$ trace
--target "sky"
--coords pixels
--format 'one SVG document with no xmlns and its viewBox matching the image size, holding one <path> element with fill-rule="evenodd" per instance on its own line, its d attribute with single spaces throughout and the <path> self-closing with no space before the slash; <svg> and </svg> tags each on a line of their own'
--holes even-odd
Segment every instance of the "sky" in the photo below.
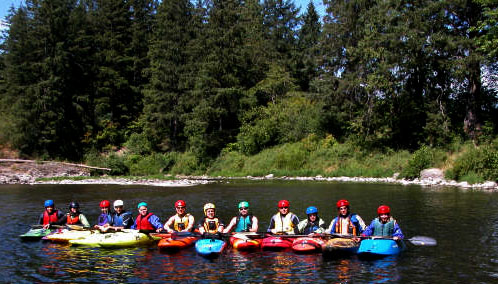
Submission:
<svg viewBox="0 0 498 284">
<path fill-rule="evenodd" d="M 17 8 L 23 0 L 0 0 L 0 19 L 2 20 L 0 23 L 0 30 L 3 30 L 5 27 L 3 23 L 3 20 L 8 13 L 9 9 L 13 4 Z M 309 1 L 313 2 L 317 11 L 320 15 L 324 15 L 324 8 L 322 0 L 294 0 L 296 7 L 300 7 L 301 8 L 301 12 L 305 12 Z"/>
</svg>

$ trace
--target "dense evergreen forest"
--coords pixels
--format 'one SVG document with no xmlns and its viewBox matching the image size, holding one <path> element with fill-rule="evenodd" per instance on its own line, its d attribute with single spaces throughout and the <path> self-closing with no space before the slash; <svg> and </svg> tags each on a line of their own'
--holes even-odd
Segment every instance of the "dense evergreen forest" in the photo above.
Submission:
<svg viewBox="0 0 498 284">
<path fill-rule="evenodd" d="M 493 0 L 324 0 L 326 15 L 321 19 L 312 3 L 300 12 L 292 0 L 26 0 L 24 6 L 11 10 L 7 20 L 9 27 L 3 34 L 0 58 L 0 142 L 17 150 L 25 157 L 88 161 L 98 153 L 110 153 L 124 148 L 134 154 L 132 159 L 159 154 L 177 161 L 192 159 L 191 167 L 203 171 L 228 152 L 244 157 L 254 156 L 267 149 L 309 140 L 354 145 L 354 149 L 370 152 L 411 151 L 437 147 L 446 149 L 456 141 L 472 141 L 474 147 L 494 140 L 497 132 L 498 115 L 497 111 L 498 69 L 497 2 Z"/>
</svg>

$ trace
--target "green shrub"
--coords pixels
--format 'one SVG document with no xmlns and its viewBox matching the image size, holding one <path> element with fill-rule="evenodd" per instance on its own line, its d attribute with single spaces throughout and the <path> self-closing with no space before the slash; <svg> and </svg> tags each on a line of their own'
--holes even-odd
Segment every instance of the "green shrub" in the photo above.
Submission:
<svg viewBox="0 0 498 284">
<path fill-rule="evenodd" d="M 114 176 L 121 175 L 127 175 L 129 171 L 128 167 L 126 166 L 124 157 L 123 156 L 119 156 L 114 153 L 111 153 L 106 157 L 104 166 L 111 169 L 110 173 L 109 174 Z"/>
<path fill-rule="evenodd" d="M 498 180 L 498 152 L 493 142 L 492 144 L 483 146 L 479 148 L 472 148 L 456 159 L 453 166 L 446 174 L 447 178 L 453 179 L 461 181 L 465 180 L 469 182 L 471 181 L 467 179 L 472 179 L 472 181 L 480 181 L 490 180 L 494 181 Z"/>
<path fill-rule="evenodd" d="M 173 174 L 196 175 L 200 175 L 205 173 L 206 167 L 204 164 L 203 165 L 193 152 L 186 152 L 178 155 L 175 163 L 171 169 L 170 172 Z"/>
<path fill-rule="evenodd" d="M 148 156 L 128 155 L 128 166 L 130 170 L 130 174 L 136 176 L 151 175 L 155 175 L 166 172 L 174 165 L 175 161 L 175 157 L 176 153 L 167 153 L 163 154 L 159 153 L 154 153 Z"/>
<path fill-rule="evenodd" d="M 407 166 L 403 169 L 401 173 L 401 177 L 407 178 L 411 179 L 419 177 L 422 170 L 442 164 L 446 158 L 446 154 L 441 150 L 440 150 L 426 146 L 422 146 L 421 148 L 414 152 L 408 162 Z"/>
<path fill-rule="evenodd" d="M 142 134 L 133 133 L 129 138 L 125 144 L 125 146 L 131 154 L 146 155 L 151 153 L 151 144 L 149 140 L 147 139 L 146 135 Z"/>
</svg>

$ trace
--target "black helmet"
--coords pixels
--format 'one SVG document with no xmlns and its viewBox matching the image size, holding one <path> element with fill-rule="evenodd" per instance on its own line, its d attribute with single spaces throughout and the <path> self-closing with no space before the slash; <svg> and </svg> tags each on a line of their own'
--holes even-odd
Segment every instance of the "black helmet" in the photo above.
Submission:
<svg viewBox="0 0 498 284">
<path fill-rule="evenodd" d="M 69 208 L 78 208 L 79 210 L 79 206 L 78 202 L 73 201 L 69 204 Z"/>
</svg>

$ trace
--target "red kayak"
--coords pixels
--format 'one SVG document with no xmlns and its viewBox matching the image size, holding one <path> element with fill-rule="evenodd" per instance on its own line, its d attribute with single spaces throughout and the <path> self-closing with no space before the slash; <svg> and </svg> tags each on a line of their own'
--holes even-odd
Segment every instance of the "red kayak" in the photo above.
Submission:
<svg viewBox="0 0 498 284">
<path fill-rule="evenodd" d="M 251 239 L 247 237 L 243 237 L 231 236 L 230 239 L 230 243 L 232 246 L 234 248 L 241 251 L 253 251 L 259 249 L 261 245 L 261 239 Z"/>
<path fill-rule="evenodd" d="M 318 237 L 302 237 L 294 240 L 292 244 L 292 248 L 295 252 L 302 253 L 307 253 L 320 252 L 322 249 L 322 247 L 325 243 L 323 239 Z"/>
<path fill-rule="evenodd" d="M 263 239 L 261 246 L 264 250 L 274 250 L 276 251 L 288 249 L 292 247 L 292 244 L 293 240 L 289 238 L 277 236 L 271 236 Z"/>
<path fill-rule="evenodd" d="M 200 238 L 193 236 L 185 236 L 187 237 L 173 238 L 165 238 L 160 240 L 158 244 L 159 249 L 163 251 L 177 251 L 191 246 Z"/>
</svg>

